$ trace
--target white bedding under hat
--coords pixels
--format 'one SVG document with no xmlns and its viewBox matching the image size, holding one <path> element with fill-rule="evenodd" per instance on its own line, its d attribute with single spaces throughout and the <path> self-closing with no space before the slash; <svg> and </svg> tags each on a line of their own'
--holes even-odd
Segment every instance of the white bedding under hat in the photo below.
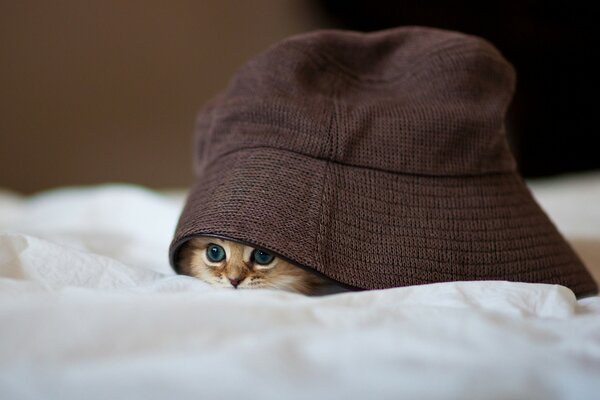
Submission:
<svg viewBox="0 0 600 400">
<path fill-rule="evenodd" d="M 133 186 L 111 185 L 54 191 L 27 198 L 8 192 L 0 192 L 0 399 L 214 399 L 218 398 L 305 399 L 425 398 L 456 399 L 590 399 L 600 397 L 600 296 L 576 300 L 572 292 L 562 286 L 501 282 L 454 282 L 311 298 L 277 291 L 241 291 L 214 289 L 190 277 L 174 275 L 168 264 L 167 250 L 183 199 L 183 193 L 157 193 Z M 598 281 L 600 268 L 600 173 L 532 182 L 532 189 L 557 226 L 570 239 Z"/>
</svg>

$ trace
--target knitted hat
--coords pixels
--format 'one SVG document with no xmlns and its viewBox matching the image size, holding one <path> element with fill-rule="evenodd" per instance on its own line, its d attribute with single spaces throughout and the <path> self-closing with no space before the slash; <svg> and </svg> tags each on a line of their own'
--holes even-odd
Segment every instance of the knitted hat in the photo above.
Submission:
<svg viewBox="0 0 600 400">
<path fill-rule="evenodd" d="M 490 43 L 473 36 L 434 29 L 407 27 L 370 33 L 329 30 L 305 34 L 286 39 L 249 61 L 235 76 L 227 89 L 202 111 L 197 122 L 195 147 L 197 180 L 191 190 L 170 249 L 170 260 L 175 270 L 180 246 L 195 235 L 211 235 L 251 244 L 352 288 L 373 289 L 459 280 L 502 280 L 558 284 L 569 287 L 579 296 L 596 293 L 597 287 L 590 274 L 532 197 L 518 173 L 506 141 L 504 119 L 515 85 L 514 69 Z"/>
</svg>

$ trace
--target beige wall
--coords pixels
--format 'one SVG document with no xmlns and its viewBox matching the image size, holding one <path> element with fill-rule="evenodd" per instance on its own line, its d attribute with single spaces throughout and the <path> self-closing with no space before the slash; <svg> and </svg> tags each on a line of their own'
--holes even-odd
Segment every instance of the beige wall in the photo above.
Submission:
<svg viewBox="0 0 600 400">
<path fill-rule="evenodd" d="M 63 185 L 95 184 L 105 182 L 132 182 L 158 188 L 187 186 L 191 179 L 191 136 L 195 114 L 200 106 L 226 84 L 230 76 L 243 61 L 285 36 L 319 27 L 314 11 L 303 0 L 220 0 L 188 1 L 128 0 L 92 1 L 16 1 L 0 0 L 0 186 L 26 193 Z"/>
</svg>

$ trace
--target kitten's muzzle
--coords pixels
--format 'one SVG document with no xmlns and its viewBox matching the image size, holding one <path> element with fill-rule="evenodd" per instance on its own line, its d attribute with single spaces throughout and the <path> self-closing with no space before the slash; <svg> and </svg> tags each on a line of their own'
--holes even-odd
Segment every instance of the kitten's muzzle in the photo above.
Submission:
<svg viewBox="0 0 600 400">
<path fill-rule="evenodd" d="M 243 279 L 233 278 L 229 278 L 228 276 L 228 279 L 233 287 L 237 289 L 238 285 L 240 284 Z"/>
</svg>

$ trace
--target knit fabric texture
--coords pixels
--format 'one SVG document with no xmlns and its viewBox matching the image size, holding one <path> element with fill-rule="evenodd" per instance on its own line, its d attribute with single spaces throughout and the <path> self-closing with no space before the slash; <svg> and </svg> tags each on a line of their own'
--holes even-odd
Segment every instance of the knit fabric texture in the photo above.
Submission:
<svg viewBox="0 0 600 400">
<path fill-rule="evenodd" d="M 177 270 L 178 251 L 184 242 L 197 235 L 212 235 L 246 243 L 273 253 L 346 286 L 359 289 L 375 289 L 458 280 L 503 280 L 566 285 L 579 296 L 597 293 L 597 287 L 587 270 L 530 194 L 518 172 L 506 140 L 504 120 L 515 86 L 515 71 L 492 44 L 476 36 L 422 27 L 404 27 L 371 33 L 323 30 L 288 38 L 249 61 L 237 72 L 227 89 L 202 110 L 197 121 L 194 152 L 196 179 L 180 219 L 170 251 L 171 264 Z"/>
</svg>

